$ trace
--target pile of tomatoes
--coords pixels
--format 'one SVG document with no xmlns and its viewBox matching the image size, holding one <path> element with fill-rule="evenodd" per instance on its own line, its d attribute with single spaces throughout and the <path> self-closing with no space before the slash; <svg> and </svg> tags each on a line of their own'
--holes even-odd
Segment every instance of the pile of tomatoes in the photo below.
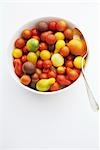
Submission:
<svg viewBox="0 0 100 150">
<path fill-rule="evenodd" d="M 19 78 L 21 83 L 28 87 L 33 89 L 36 90 L 44 92 L 47 91 L 56 91 L 66 87 L 72 84 L 79 76 L 81 71 L 82 65 L 82 60 L 84 65 L 86 61 L 82 59 L 82 56 L 86 53 L 86 47 L 85 42 L 81 40 L 80 35 L 78 38 L 74 38 L 74 29 L 71 28 L 66 21 L 62 20 L 54 20 L 52 21 L 41 21 L 36 24 L 33 28 L 23 30 L 19 38 L 17 39 L 16 40 L 14 44 L 14 48 L 12 52 L 14 69 L 16 74 Z"/>
</svg>

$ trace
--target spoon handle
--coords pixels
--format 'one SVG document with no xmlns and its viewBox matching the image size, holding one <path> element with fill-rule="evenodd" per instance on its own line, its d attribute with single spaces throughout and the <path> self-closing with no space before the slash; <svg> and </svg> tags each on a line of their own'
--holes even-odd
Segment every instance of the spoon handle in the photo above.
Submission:
<svg viewBox="0 0 100 150">
<path fill-rule="evenodd" d="M 92 92 L 89 85 L 85 76 L 85 75 L 83 70 L 82 73 L 84 80 L 87 92 L 89 100 L 91 106 L 94 111 L 98 111 L 99 109 L 99 105 L 98 105 Z"/>
</svg>

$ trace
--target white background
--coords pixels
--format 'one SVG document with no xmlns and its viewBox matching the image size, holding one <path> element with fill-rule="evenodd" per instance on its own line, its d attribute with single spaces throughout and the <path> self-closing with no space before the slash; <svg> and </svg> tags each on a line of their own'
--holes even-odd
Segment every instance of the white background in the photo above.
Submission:
<svg viewBox="0 0 100 150">
<path fill-rule="evenodd" d="M 91 149 L 98 150 L 98 113 L 94 113 L 91 109 L 82 77 L 78 80 L 74 87 L 59 95 L 45 96 L 39 96 L 24 90 L 20 87 L 16 83 L 11 77 L 7 69 L 6 58 L 9 43 L 14 33 L 25 23 L 36 18 L 47 16 L 56 16 L 64 18 L 69 20 L 78 25 L 84 34 L 88 43 L 90 59 L 89 59 L 86 70 L 86 74 L 90 85 L 92 89 L 97 101 L 98 101 L 99 97 L 98 85 L 99 79 L 99 53 L 100 55 L 98 44 L 99 46 L 98 31 L 98 4 L 94 3 L 41 3 L 27 3 L 13 4 L 2 4 L 0 8 L 1 12 L 0 18 L 1 16 L 1 34 L 0 38 L 2 43 L 1 51 L 0 53 L 2 57 L 0 57 L 0 68 L 1 72 L 0 79 L 0 118 L 1 123 L 0 128 L 1 133 L 0 136 L 0 140 L 1 150 L 4 148 L 8 150 L 8 149 L 13 148 L 23 149 L 36 148 L 68 148 Z"/>
</svg>

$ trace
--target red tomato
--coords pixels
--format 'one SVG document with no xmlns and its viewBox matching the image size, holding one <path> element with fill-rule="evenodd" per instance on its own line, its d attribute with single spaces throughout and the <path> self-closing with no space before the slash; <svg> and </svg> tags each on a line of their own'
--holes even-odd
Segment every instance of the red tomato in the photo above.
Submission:
<svg viewBox="0 0 100 150">
<path fill-rule="evenodd" d="M 51 70 L 50 72 L 49 70 L 48 77 L 48 78 L 52 78 L 50 77 L 56 78 L 56 72 L 55 72 Z"/>
<path fill-rule="evenodd" d="M 44 68 L 43 67 L 43 61 L 42 60 L 38 60 L 36 64 L 36 67 L 40 69 Z"/>
<path fill-rule="evenodd" d="M 64 46 L 64 47 L 60 49 L 60 54 L 64 57 L 68 56 L 70 51 L 69 52 L 69 48 L 66 46 Z"/>
<path fill-rule="evenodd" d="M 64 32 L 65 37 L 70 40 L 73 38 L 73 33 L 71 29 L 66 29 Z"/>
<path fill-rule="evenodd" d="M 48 48 L 47 44 L 45 42 L 41 42 L 39 45 L 39 49 L 40 51 L 45 50 L 49 49 Z"/>
<path fill-rule="evenodd" d="M 40 37 L 42 41 L 45 41 L 48 34 L 52 34 L 52 31 L 49 31 L 41 33 Z"/>
<path fill-rule="evenodd" d="M 48 25 L 49 29 L 55 31 L 56 30 L 56 26 L 57 22 L 55 21 L 51 21 Z"/>
<path fill-rule="evenodd" d="M 35 72 L 32 76 L 31 75 L 32 79 L 39 79 L 39 75 L 36 73 Z"/>
<path fill-rule="evenodd" d="M 28 50 L 26 46 L 24 46 L 22 50 L 24 53 L 24 54 L 28 54 L 29 51 Z"/>
<path fill-rule="evenodd" d="M 13 62 L 14 68 L 17 63 L 21 64 L 22 63 L 20 59 L 19 58 L 17 59 L 13 59 Z"/>
<path fill-rule="evenodd" d="M 74 58 L 75 57 L 71 54 L 67 56 L 68 61 L 69 60 L 73 60 Z"/>
<path fill-rule="evenodd" d="M 65 86 L 66 84 L 66 79 L 64 75 L 57 75 L 57 81 L 60 85 Z"/>
<path fill-rule="evenodd" d="M 76 70 L 72 69 L 68 67 L 66 68 L 66 72 L 68 76 L 71 81 L 75 81 L 79 76 L 79 75 Z"/>
<path fill-rule="evenodd" d="M 21 60 L 23 63 L 27 61 L 27 56 L 25 55 L 24 54 L 21 58 Z"/>
<path fill-rule="evenodd" d="M 74 68 L 72 69 L 75 70 L 79 75 L 81 71 L 79 70 L 81 69 Z"/>
<path fill-rule="evenodd" d="M 29 75 L 23 75 L 20 79 L 21 83 L 25 85 L 29 85 L 31 81 L 31 79 Z"/>
<path fill-rule="evenodd" d="M 25 42 L 23 38 L 18 38 L 15 42 L 15 47 L 21 49 L 19 48 L 23 48 L 25 46 Z"/>
<path fill-rule="evenodd" d="M 66 79 L 65 84 L 67 86 L 69 86 L 72 82 L 68 79 Z"/>
<path fill-rule="evenodd" d="M 46 73 L 41 73 L 39 76 L 40 79 L 47 79 L 48 77 Z"/>
<path fill-rule="evenodd" d="M 68 60 L 65 62 L 65 66 L 68 67 L 73 68 L 74 64 L 73 66 L 73 61 L 72 60 Z"/>
<path fill-rule="evenodd" d="M 48 73 L 50 71 L 49 68 L 43 68 L 43 73 Z"/>
<path fill-rule="evenodd" d="M 17 76 L 21 77 L 22 75 L 22 63 L 20 59 L 15 59 L 14 62 L 15 72 Z"/>
<path fill-rule="evenodd" d="M 22 37 L 26 39 L 27 39 L 31 38 L 32 34 L 31 30 L 27 29 L 25 29 L 22 33 Z"/>
<path fill-rule="evenodd" d="M 61 20 L 59 22 L 58 20 L 56 27 L 58 31 L 64 31 L 67 27 L 67 23 L 65 21 Z"/>
<path fill-rule="evenodd" d="M 55 83 L 51 85 L 50 90 L 51 91 L 56 91 L 60 89 L 60 85 L 56 82 Z"/>
<path fill-rule="evenodd" d="M 40 41 L 40 40 L 39 36 L 33 36 L 31 37 L 37 40 Z"/>
<path fill-rule="evenodd" d="M 39 31 L 35 28 L 33 28 L 32 31 L 32 35 L 34 36 L 38 36 L 39 35 Z"/>
<path fill-rule="evenodd" d="M 56 40 L 56 37 L 52 34 L 48 34 L 46 38 L 46 42 L 49 44 L 55 44 Z"/>
<path fill-rule="evenodd" d="M 51 60 L 44 60 L 43 63 L 43 67 L 45 68 L 49 68 L 53 65 L 52 64 Z"/>
</svg>

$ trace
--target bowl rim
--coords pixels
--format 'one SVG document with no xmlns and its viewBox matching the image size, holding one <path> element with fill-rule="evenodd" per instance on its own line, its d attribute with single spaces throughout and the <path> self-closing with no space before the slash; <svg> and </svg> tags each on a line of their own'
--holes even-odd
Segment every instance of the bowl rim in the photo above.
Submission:
<svg viewBox="0 0 100 150">
<path fill-rule="evenodd" d="M 54 19 L 61 20 L 65 20 L 69 24 L 74 27 L 78 27 L 76 28 L 80 29 L 77 25 L 73 23 L 69 20 L 59 17 L 50 16 L 48 17 L 42 17 L 33 19 L 27 22 L 23 25 L 20 27 L 19 28 L 13 35 L 10 43 L 8 47 L 8 52 L 6 56 L 7 56 L 8 63 L 7 66 L 8 70 L 10 73 L 10 74 L 12 77 L 16 82 L 20 86 L 26 90 L 27 90 L 33 93 L 41 95 L 51 95 L 58 94 L 62 92 L 64 92 L 69 89 L 75 86 L 76 84 L 79 80 L 82 74 L 82 72 L 79 76 L 77 80 L 76 80 L 70 85 L 64 88 L 57 91 L 49 92 L 44 92 L 38 91 L 28 87 L 28 86 L 23 85 L 19 80 L 18 76 L 15 74 L 13 64 L 13 58 L 11 54 L 12 51 L 10 51 L 14 48 L 14 44 L 13 44 L 16 39 L 15 37 L 20 36 L 20 34 L 24 28 L 25 29 L 26 27 L 30 28 L 35 26 L 33 25 L 39 22 L 39 21 L 46 20 L 46 21 L 49 20 L 56 20 Z M 85 35 L 84 37 L 86 42 L 87 48 L 88 49 L 87 41 L 86 40 Z M 88 52 L 88 57 L 86 58 L 90 57 L 89 56 L 89 54 Z M 87 65 L 85 65 L 85 68 L 83 69 L 85 69 Z M 87 59 L 86 63 L 89 60 Z M 83 32 L 82 33 L 84 36 Z"/>
</svg>

